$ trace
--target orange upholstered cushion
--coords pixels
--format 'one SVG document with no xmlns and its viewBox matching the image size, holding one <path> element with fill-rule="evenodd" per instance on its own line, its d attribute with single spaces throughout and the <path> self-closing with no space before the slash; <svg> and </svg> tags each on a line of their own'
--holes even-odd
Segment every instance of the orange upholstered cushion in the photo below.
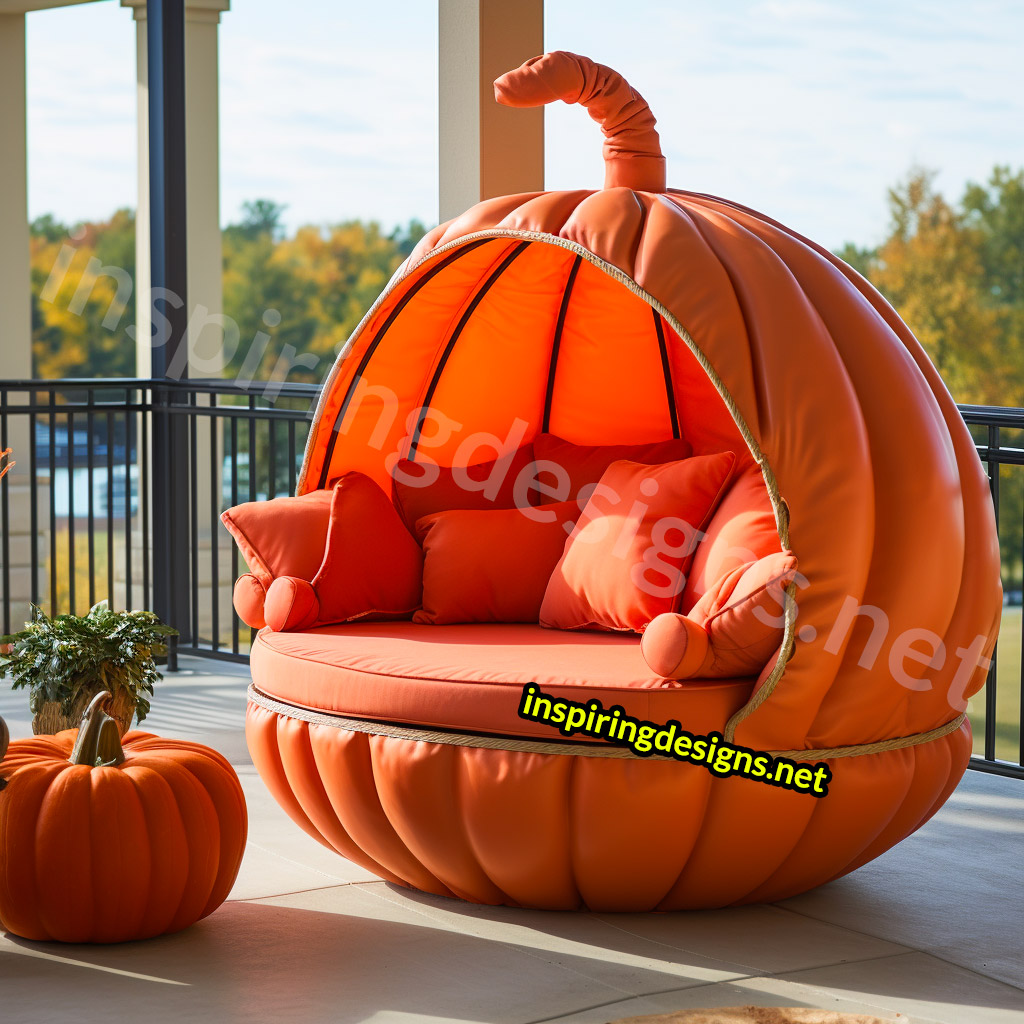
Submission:
<svg viewBox="0 0 1024 1024">
<path fill-rule="evenodd" d="M 797 576 L 797 559 L 788 551 L 771 555 L 732 570 L 709 589 L 688 615 L 665 613 L 654 619 L 644 633 L 641 646 L 646 663 L 658 674 L 671 678 L 722 678 L 759 674 L 781 642 L 784 630 L 785 589 Z"/>
<path fill-rule="evenodd" d="M 558 736 L 549 724 L 526 721 L 517 715 L 524 685 L 533 682 L 546 693 L 576 701 L 600 699 L 606 708 L 619 704 L 628 715 L 656 722 L 677 719 L 695 734 L 721 729 L 750 695 L 750 678 L 681 683 L 660 677 L 645 664 L 636 635 L 612 633 L 562 633 L 531 624 L 488 623 L 433 625 L 402 621 L 351 623 L 298 632 L 261 631 L 253 646 L 251 665 L 253 681 L 262 692 L 286 702 L 341 715 L 442 728 L 551 739 Z"/>
<path fill-rule="evenodd" d="M 251 572 L 267 586 L 278 575 L 292 575 L 310 579 L 322 562 L 330 513 L 332 494 L 331 490 L 319 490 L 297 497 L 280 497 L 265 501 L 246 502 L 228 509 L 221 514 L 222 522 L 235 540 Z"/>
<path fill-rule="evenodd" d="M 530 480 L 529 469 L 533 461 L 533 445 L 527 444 L 494 460 L 463 467 L 443 467 L 431 462 L 400 459 L 392 470 L 392 495 L 394 504 L 410 532 L 414 532 L 417 521 L 434 512 L 456 509 L 505 509 L 530 504 L 527 488 Z M 518 500 L 516 482 L 521 473 L 523 478 L 520 482 Z"/>
<path fill-rule="evenodd" d="M 310 580 L 323 560 L 332 496 L 331 490 L 318 490 L 298 497 L 284 497 L 243 503 L 226 510 L 221 515 L 222 522 L 235 541 L 250 570 L 236 581 L 233 593 L 233 604 L 238 615 L 248 625 L 260 629 L 264 624 L 264 594 L 276 577 L 290 575 Z"/>
<path fill-rule="evenodd" d="M 276 630 L 298 630 L 326 624 L 378 618 L 408 618 L 419 606 L 422 587 L 422 551 L 403 523 L 387 495 L 373 480 L 361 473 L 347 473 L 334 485 L 325 552 L 315 576 L 309 581 L 293 577 L 277 578 L 268 589 L 265 609 L 267 626 Z"/>
<path fill-rule="evenodd" d="M 775 517 L 760 467 L 755 464 L 737 473 L 705 528 L 705 534 L 695 553 L 680 607 L 684 611 L 691 610 L 705 592 L 734 569 L 782 550 Z"/>
<path fill-rule="evenodd" d="M 562 553 L 568 535 L 581 512 L 574 501 L 527 509 L 453 510 L 435 513 L 418 521 L 416 534 L 422 538 L 424 552 L 422 609 L 414 614 L 413 621 L 421 623 L 536 622 L 549 577 Z"/>
<path fill-rule="evenodd" d="M 598 482 L 607 468 L 615 461 L 625 460 L 651 465 L 681 460 L 692 456 L 692 447 L 686 440 L 672 439 L 658 442 L 634 444 L 584 445 L 575 444 L 551 434 L 540 434 L 534 440 L 535 469 L 539 491 L 550 500 L 574 500 L 583 489 Z"/>
<path fill-rule="evenodd" d="M 565 629 L 594 629 L 642 631 L 659 613 L 676 610 L 699 535 L 727 484 L 735 462 L 734 453 L 726 452 L 656 466 L 624 461 L 613 463 L 604 474 L 583 512 L 547 585 L 540 616 L 541 625 Z"/>
<path fill-rule="evenodd" d="M 266 591 L 264 584 L 258 577 L 251 573 L 244 573 L 237 579 L 233 589 L 233 606 L 240 619 L 250 627 L 258 629 L 266 625 L 264 610 Z"/>
</svg>

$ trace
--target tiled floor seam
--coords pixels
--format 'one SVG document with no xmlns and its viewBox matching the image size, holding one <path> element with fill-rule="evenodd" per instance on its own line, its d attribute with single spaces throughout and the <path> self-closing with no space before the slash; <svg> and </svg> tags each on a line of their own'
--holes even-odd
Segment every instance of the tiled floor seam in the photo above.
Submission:
<svg viewBox="0 0 1024 1024">
<path fill-rule="evenodd" d="M 746 977 L 701 983 L 683 987 L 674 987 L 660 991 L 640 993 L 630 997 L 632 999 L 649 999 L 667 996 L 677 993 L 689 995 L 700 989 L 711 989 L 724 985 L 734 985 L 741 982 L 768 979 L 786 980 L 784 974 L 794 974 L 800 972 L 782 972 L 778 974 L 767 972 L 762 972 Z M 627 1000 L 609 1000 L 581 1007 L 553 1016 L 526 1021 L 520 1024 L 551 1024 L 574 1015 L 598 1009 L 604 1006 L 612 1006 Z M 869 958 L 862 961 L 840 961 L 835 964 L 823 965 L 805 970 L 816 970 L 853 963 L 863 963 L 901 957 L 918 951 L 911 950 L 906 953 L 892 954 L 885 956 Z M 885 1006 L 865 999 L 851 997 L 847 1001 L 875 1007 L 886 1012 L 896 1012 Z M 810 982 L 798 982 L 808 988 L 825 993 L 831 1000 L 836 998 L 835 993 L 831 990 Z M 918 1017 L 914 1019 L 914 1024 L 941 1024 L 931 1018 Z"/>
<path fill-rule="evenodd" d="M 224 902 L 233 903 L 256 903 L 267 900 L 276 899 L 308 893 L 325 891 L 336 888 L 341 888 L 349 886 L 367 884 L 364 882 L 340 880 L 331 884 L 281 892 L 277 892 L 264 895 L 247 897 L 230 897 Z"/>
<path fill-rule="evenodd" d="M 856 964 L 863 964 L 913 955 L 921 951 L 908 947 L 900 947 L 900 951 L 859 958 L 847 958 L 835 962 L 775 972 L 757 970 L 751 967 L 751 973 L 738 975 L 712 982 L 697 982 L 696 984 L 682 987 L 677 986 L 665 991 L 690 991 L 704 987 L 713 987 L 720 984 L 733 984 L 760 978 L 785 980 L 786 976 L 814 970 L 824 970 Z M 546 959 L 538 953 L 535 954 L 514 943 L 503 940 L 488 940 L 496 941 L 509 948 L 539 959 Z M 643 993 L 627 993 L 627 998 L 644 998 L 662 994 L 658 992 Z M 597 1004 L 593 1007 L 586 1007 L 568 1012 L 579 1013 L 603 1005 L 610 1005 L 619 1000 L 613 1000 Z M 590 978 L 590 975 L 570 969 L 559 963 L 559 968 L 585 978 Z M 401 905 L 377 893 L 372 894 L 394 906 Z M 437 923 L 431 917 L 414 907 L 415 912 L 419 913 L 428 920 Z M 679 950 L 683 952 L 691 952 L 701 956 L 707 956 L 696 951 Z M 735 963 L 739 966 L 747 966 L 734 961 L 721 961 L 725 963 Z M 349 883 L 357 885 L 367 885 L 376 883 Z M 541 1022 L 526 1022 L 526 1024 L 541 1024 Z M 813 983 L 804 983 L 817 988 Z M 564 1017 L 569 1014 L 560 1014 Z M 551 1020 L 558 1018 L 545 1018 Z"/>
<path fill-rule="evenodd" d="M 532 951 L 526 947 L 506 940 L 497 939 L 488 941 L 496 941 L 510 951 L 519 953 L 530 958 L 551 964 L 551 954 L 547 951 Z M 609 989 L 623 993 L 621 998 L 609 1001 L 612 1003 L 635 997 L 639 993 L 634 993 L 605 981 L 600 983 Z M 561 970 L 591 982 L 597 980 L 592 975 L 577 971 L 561 963 L 554 966 Z M 402 906 L 394 900 L 391 900 L 379 893 L 367 890 L 371 895 L 394 906 Z M 408 908 L 433 924 L 438 922 L 417 907 Z M 485 938 L 477 933 L 476 938 Z M 369 883 L 352 883 L 365 885 Z"/>
<path fill-rule="evenodd" d="M 994 977 L 976 969 L 950 960 L 926 947 L 910 946 L 887 939 L 882 936 L 844 925 L 838 925 L 833 921 L 828 920 L 787 907 L 782 907 L 775 904 L 770 904 L 781 910 L 790 912 L 806 919 L 842 928 L 853 933 L 887 942 L 893 945 L 899 946 L 909 952 L 919 952 L 948 965 L 1013 989 L 1024 992 L 1024 986 L 1009 982 L 1002 978 Z"/>
</svg>

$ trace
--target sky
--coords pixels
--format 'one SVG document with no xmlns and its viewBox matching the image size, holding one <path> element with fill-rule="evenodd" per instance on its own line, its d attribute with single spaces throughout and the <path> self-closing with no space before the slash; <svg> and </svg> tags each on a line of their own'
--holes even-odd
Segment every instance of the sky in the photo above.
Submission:
<svg viewBox="0 0 1024 1024">
<path fill-rule="evenodd" d="M 995 163 L 1024 167 L 1024 4 L 1016 0 L 728 0 L 546 0 L 545 48 L 581 52 L 620 71 L 648 100 L 658 120 L 671 186 L 717 194 L 764 212 L 833 249 L 850 240 L 866 246 L 882 239 L 887 223 L 886 190 L 918 165 L 936 170 L 941 191 L 956 199 L 967 181 L 985 180 Z M 243 200 L 267 197 L 287 205 L 286 225 L 375 218 L 388 226 L 414 219 L 437 222 L 437 36 L 435 0 L 394 0 L 373 4 L 348 0 L 234 0 L 220 26 L 222 222 L 236 220 Z M 29 216 L 52 213 L 62 220 L 100 219 L 136 201 L 135 30 L 131 14 L 111 0 L 28 15 Z M 600 130 L 580 108 L 555 103 L 546 112 L 546 187 L 601 187 Z"/>
</svg>

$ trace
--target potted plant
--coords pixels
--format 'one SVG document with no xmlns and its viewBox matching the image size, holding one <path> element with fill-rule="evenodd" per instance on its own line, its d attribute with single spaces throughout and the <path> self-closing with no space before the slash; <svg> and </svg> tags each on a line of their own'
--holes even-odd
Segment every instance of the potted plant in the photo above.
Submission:
<svg viewBox="0 0 1024 1024">
<path fill-rule="evenodd" d="M 107 712 L 116 720 L 122 734 L 128 730 L 136 712 L 140 723 L 149 711 L 153 684 L 161 678 L 153 657 L 166 654 L 166 639 L 178 633 L 149 611 L 111 611 L 106 600 L 92 607 L 85 617 L 67 614 L 51 618 L 34 606 L 31 621 L 18 633 L 0 636 L 0 678 L 12 675 L 13 688 L 26 687 L 30 689 L 30 708 L 34 714 L 33 733 L 46 734 L 77 727 L 96 693 L 108 691 L 112 698 Z"/>
</svg>

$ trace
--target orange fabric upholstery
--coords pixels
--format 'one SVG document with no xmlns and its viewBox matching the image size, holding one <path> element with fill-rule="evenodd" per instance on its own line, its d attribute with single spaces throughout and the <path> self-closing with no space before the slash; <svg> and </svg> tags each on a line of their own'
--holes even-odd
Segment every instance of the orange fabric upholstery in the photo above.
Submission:
<svg viewBox="0 0 1024 1024">
<path fill-rule="evenodd" d="M 659 674 L 673 678 L 719 678 L 759 674 L 783 641 L 785 589 L 797 576 L 797 562 L 791 552 L 769 556 L 734 569 L 709 589 L 688 615 L 667 612 L 653 620 L 642 637 L 642 652 L 648 665 Z"/>
<path fill-rule="evenodd" d="M 246 502 L 228 509 L 221 514 L 222 521 L 236 543 L 252 574 L 267 587 L 276 576 L 292 575 L 311 580 L 323 560 L 330 514 L 332 494 L 330 490 L 317 490 L 297 497 L 280 497 L 265 501 Z"/>
<path fill-rule="evenodd" d="M 578 700 L 595 695 L 607 706 L 619 704 L 627 713 L 660 723 L 674 717 L 696 733 L 718 728 L 748 698 L 752 682 L 750 678 L 681 684 L 660 677 L 645 665 L 637 636 L 593 633 L 566 634 L 529 624 L 432 625 L 403 622 L 379 622 L 323 627 L 300 633 L 261 631 L 254 642 L 251 658 L 253 681 L 260 690 L 287 703 L 341 715 L 476 732 L 558 739 L 555 729 L 519 718 L 517 713 L 523 685 L 535 681 L 545 692 Z"/>
<path fill-rule="evenodd" d="M 264 602 L 267 590 L 277 576 L 291 575 L 310 580 L 322 562 L 330 516 L 331 490 L 317 490 L 298 497 L 282 497 L 264 501 L 245 502 L 222 512 L 221 520 L 236 543 L 251 572 L 239 577 L 233 590 L 233 605 L 241 620 L 254 629 L 265 626 Z"/>
<path fill-rule="evenodd" d="M 316 591 L 310 582 L 297 577 L 283 576 L 273 581 L 267 591 L 264 607 L 265 624 L 273 631 L 295 631 L 315 626 L 319 620 L 320 606 Z"/>
<path fill-rule="evenodd" d="M 754 464 L 736 475 L 704 530 L 704 535 L 698 545 L 689 571 L 681 605 L 682 610 L 689 611 L 709 588 L 734 569 L 780 551 L 781 547 L 775 517 L 760 469 Z"/>
<path fill-rule="evenodd" d="M 394 504 L 410 532 L 415 532 L 417 521 L 435 512 L 456 509 L 505 509 L 530 504 L 529 495 L 530 468 L 534 458 L 532 445 L 525 445 L 493 460 L 455 468 L 441 466 L 431 461 L 402 459 L 397 462 L 393 472 L 392 492 Z"/>
<path fill-rule="evenodd" d="M 575 500 L 583 489 L 598 483 L 606 469 L 615 461 L 624 460 L 651 465 L 681 460 L 693 455 L 692 446 L 683 438 L 645 444 L 617 445 L 577 445 L 550 434 L 540 434 L 535 441 L 534 448 L 537 479 L 551 501 Z M 588 490 L 583 496 L 584 503 L 591 495 Z"/>
<path fill-rule="evenodd" d="M 265 609 L 266 624 L 273 630 L 296 630 L 318 625 L 364 619 L 409 618 L 419 606 L 422 589 L 422 552 L 383 490 L 362 473 L 347 473 L 333 487 L 325 552 L 312 580 L 289 576 L 276 579 L 268 588 Z"/>
<path fill-rule="evenodd" d="M 548 583 L 541 610 L 540 623 L 551 628 L 642 631 L 655 616 L 677 608 L 699 534 L 724 491 L 735 463 L 735 456 L 729 452 L 652 466 L 624 461 L 613 463 L 604 474 L 581 516 Z"/>
<path fill-rule="evenodd" d="M 575 501 L 527 509 L 485 510 L 452 510 L 423 517 L 416 526 L 424 549 L 422 609 L 415 613 L 412 620 L 419 623 L 537 622 L 547 582 L 562 553 L 568 536 L 581 512 Z"/>
<path fill-rule="evenodd" d="M 252 573 L 245 573 L 238 577 L 233 588 L 232 599 L 234 608 L 240 618 L 244 623 L 252 628 L 260 629 L 266 625 L 265 616 L 265 606 L 266 590 L 262 581 Z"/>
</svg>

